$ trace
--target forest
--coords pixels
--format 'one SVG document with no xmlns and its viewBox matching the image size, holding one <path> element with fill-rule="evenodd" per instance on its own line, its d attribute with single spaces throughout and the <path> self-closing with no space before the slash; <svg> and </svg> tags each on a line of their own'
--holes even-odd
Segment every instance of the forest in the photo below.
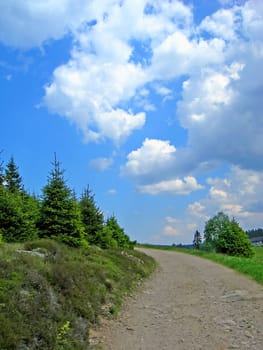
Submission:
<svg viewBox="0 0 263 350">
<path fill-rule="evenodd" d="M 73 189 L 69 188 L 64 177 L 64 173 L 55 153 L 52 168 L 47 179 L 47 183 L 43 188 L 40 196 L 33 195 L 26 191 L 24 187 L 22 177 L 12 155 L 7 164 L 0 160 L 0 240 L 9 243 L 31 241 L 40 238 L 44 238 L 55 239 L 68 245 L 74 247 L 87 247 L 95 245 L 103 249 L 119 247 L 124 248 L 132 248 L 135 242 L 131 242 L 128 236 L 120 226 L 115 216 L 113 215 L 105 219 L 103 214 L 97 205 L 92 191 L 87 185 L 78 199 Z"/>
</svg>

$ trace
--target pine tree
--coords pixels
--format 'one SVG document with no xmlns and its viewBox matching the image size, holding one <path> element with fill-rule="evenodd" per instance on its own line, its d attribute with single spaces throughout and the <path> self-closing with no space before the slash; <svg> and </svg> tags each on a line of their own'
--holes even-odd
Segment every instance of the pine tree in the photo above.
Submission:
<svg viewBox="0 0 263 350">
<path fill-rule="evenodd" d="M 200 246 L 202 242 L 202 238 L 200 233 L 197 229 L 194 235 L 193 246 L 196 249 L 200 249 Z"/>
<path fill-rule="evenodd" d="M 103 229 L 104 219 L 103 214 L 100 210 L 96 205 L 94 196 L 88 186 L 83 192 L 79 204 L 83 223 L 85 231 L 85 236 L 89 243 L 96 245 L 100 245 L 101 233 Z"/>
<path fill-rule="evenodd" d="M 55 154 L 55 159 L 53 163 L 53 169 L 50 174 L 47 185 L 43 188 L 43 195 L 41 203 L 39 226 L 40 232 L 40 237 L 45 237 L 58 239 L 71 246 L 80 246 L 86 244 L 84 237 L 84 228 L 81 219 L 81 213 L 77 202 L 73 193 L 67 185 L 64 179 L 64 171 L 60 169 L 60 164 L 57 160 Z"/>
<path fill-rule="evenodd" d="M 22 178 L 19 173 L 18 168 L 15 163 L 14 158 L 12 155 L 10 159 L 6 166 L 4 179 L 6 188 L 7 188 L 9 192 L 13 193 L 17 192 L 21 192 L 25 190 L 24 189 L 22 182 Z"/>
</svg>

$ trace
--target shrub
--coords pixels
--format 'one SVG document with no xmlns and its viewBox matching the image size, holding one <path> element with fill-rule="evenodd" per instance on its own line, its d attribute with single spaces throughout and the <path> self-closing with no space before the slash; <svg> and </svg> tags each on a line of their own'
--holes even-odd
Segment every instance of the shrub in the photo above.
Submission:
<svg viewBox="0 0 263 350">
<path fill-rule="evenodd" d="M 217 253 L 221 253 L 231 255 L 245 257 L 252 257 L 254 253 L 252 245 L 250 241 L 245 232 L 234 219 L 231 222 L 228 216 L 221 212 L 207 222 L 205 226 L 205 241 L 202 247 L 203 250 L 211 251 L 215 250 Z"/>
</svg>

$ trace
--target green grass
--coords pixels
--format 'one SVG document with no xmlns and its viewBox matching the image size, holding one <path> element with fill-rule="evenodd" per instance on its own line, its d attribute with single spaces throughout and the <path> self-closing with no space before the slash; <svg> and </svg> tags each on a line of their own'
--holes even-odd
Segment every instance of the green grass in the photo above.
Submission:
<svg viewBox="0 0 263 350">
<path fill-rule="evenodd" d="M 102 250 L 96 247 L 85 249 L 70 248 L 58 242 L 47 240 L 41 240 L 23 244 L 0 244 L 0 350 L 26 349 L 35 350 L 33 349 L 53 350 L 72 349 L 77 350 L 88 349 L 89 337 L 89 328 L 98 322 L 101 315 L 111 317 L 117 312 L 123 298 L 132 288 L 136 287 L 141 279 L 146 277 L 153 271 L 155 264 L 153 259 L 136 251 L 126 250 Z M 38 256 L 32 254 L 43 254 Z"/>
<path fill-rule="evenodd" d="M 244 258 L 213 253 L 198 250 L 178 248 L 169 246 L 157 246 L 151 245 L 145 244 L 147 245 L 141 245 L 147 248 L 152 248 L 166 250 L 174 250 L 176 251 L 194 255 L 211 260 L 217 263 L 224 265 L 237 271 L 248 276 L 257 282 L 263 285 L 263 247 L 254 247 L 255 255 L 251 258 Z"/>
</svg>

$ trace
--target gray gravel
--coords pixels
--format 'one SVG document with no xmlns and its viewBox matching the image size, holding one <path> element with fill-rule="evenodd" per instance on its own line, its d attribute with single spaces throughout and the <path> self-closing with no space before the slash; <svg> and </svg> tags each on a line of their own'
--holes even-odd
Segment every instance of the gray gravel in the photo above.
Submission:
<svg viewBox="0 0 263 350">
<path fill-rule="evenodd" d="M 143 286 L 136 294 L 128 298 L 118 316 L 117 320 L 103 321 L 100 328 L 91 332 L 91 342 L 100 343 L 98 348 L 106 350 L 178 350 L 221 350 L 225 349 L 254 350 L 263 350 L 263 287 L 236 272 L 207 260 L 177 252 L 156 250 L 141 250 L 154 257 L 160 263 L 157 271 Z"/>
</svg>

